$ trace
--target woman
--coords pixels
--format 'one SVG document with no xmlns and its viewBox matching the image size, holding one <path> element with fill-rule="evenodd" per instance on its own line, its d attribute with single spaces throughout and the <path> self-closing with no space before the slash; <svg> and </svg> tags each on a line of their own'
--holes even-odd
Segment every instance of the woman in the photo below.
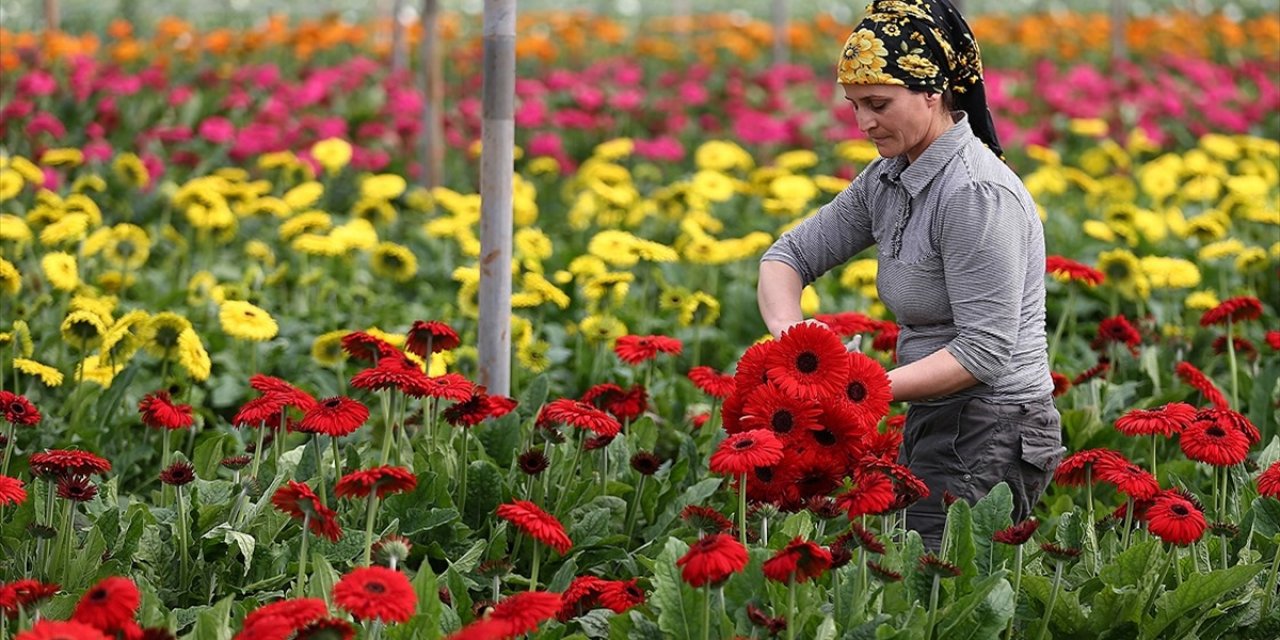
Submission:
<svg viewBox="0 0 1280 640">
<path fill-rule="evenodd" d="M 894 400 L 909 402 L 901 460 L 930 487 L 930 496 L 907 509 L 907 526 L 918 531 L 930 547 L 939 548 L 944 520 L 943 492 L 973 502 L 1003 480 L 1013 489 L 1015 521 L 1029 516 L 1062 456 L 1060 417 L 1052 401 L 1045 332 L 1044 237 L 1034 202 L 1019 178 L 1006 166 L 986 104 L 978 46 L 964 20 L 946 0 L 884 0 L 873 2 L 842 50 L 837 75 L 861 128 L 882 155 L 818 213 L 779 238 L 761 259 L 757 298 L 762 316 L 774 336 L 805 320 L 798 304 L 803 286 L 873 245 L 877 247 L 879 296 L 901 326 L 897 367 L 889 372 Z"/>
</svg>

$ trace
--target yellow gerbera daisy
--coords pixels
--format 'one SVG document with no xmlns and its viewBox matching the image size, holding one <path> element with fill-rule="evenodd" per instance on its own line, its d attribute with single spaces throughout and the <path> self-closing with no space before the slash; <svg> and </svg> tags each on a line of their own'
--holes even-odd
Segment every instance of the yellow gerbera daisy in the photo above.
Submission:
<svg viewBox="0 0 1280 640">
<path fill-rule="evenodd" d="M 20 372 L 27 375 L 38 377 L 46 387 L 56 387 L 62 384 L 64 378 L 63 373 L 51 366 L 43 364 L 34 360 L 26 358 L 14 358 L 12 362 L 15 369 Z"/>
<path fill-rule="evenodd" d="M 80 285 L 76 257 L 66 252 L 53 252 L 43 256 L 41 260 L 42 269 L 46 278 L 53 288 L 63 291 L 72 291 Z"/>
<path fill-rule="evenodd" d="M 179 334 L 177 344 L 178 361 L 192 379 L 196 381 L 205 381 L 211 374 L 211 360 L 199 337 L 192 328 L 187 328 Z"/>
<path fill-rule="evenodd" d="M 330 367 L 337 366 L 350 357 L 342 348 L 342 340 L 350 331 L 343 329 L 327 332 L 316 337 L 311 347 L 311 357 L 318 365 Z"/>
<path fill-rule="evenodd" d="M 40 163 L 49 166 L 58 166 L 73 167 L 78 166 L 84 162 L 84 154 L 80 149 L 74 148 L 54 148 L 44 151 L 40 158 Z"/>
<path fill-rule="evenodd" d="M 264 310 L 246 301 L 232 300 L 223 303 L 219 311 L 219 319 L 223 331 L 232 337 L 252 341 L 263 341 L 268 340 L 276 336 L 278 332 L 278 326 L 275 320 Z"/>
<path fill-rule="evenodd" d="M 393 199 L 403 194 L 407 186 L 406 180 L 401 176 L 394 174 L 379 174 L 365 177 L 360 184 L 361 199 L 387 201 Z"/>
<path fill-rule="evenodd" d="M 353 150 L 349 143 L 339 138 L 329 138 L 316 142 L 311 149 L 311 156 L 331 174 L 336 173 L 350 162 Z"/>
<path fill-rule="evenodd" d="M 79 365 L 80 369 L 79 374 L 81 380 L 94 383 L 105 389 L 109 388 L 114 378 L 124 368 L 125 363 L 112 364 L 103 360 L 97 353 L 85 358 Z"/>
<path fill-rule="evenodd" d="M 149 256 L 151 241 L 147 232 L 139 226 L 127 223 L 120 223 L 111 228 L 111 234 L 103 252 L 104 258 L 121 268 L 129 270 L 137 270 L 144 265 Z"/>
<path fill-rule="evenodd" d="M 51 247 L 66 243 L 75 242 L 85 239 L 90 221 L 88 215 L 79 212 L 66 215 L 59 220 L 42 229 L 40 235 L 40 242 L 45 246 Z"/>
<path fill-rule="evenodd" d="M 100 343 L 103 335 L 106 331 L 106 327 L 99 316 L 90 311 L 76 310 L 69 313 L 61 324 L 60 329 L 63 341 L 80 351 L 87 351 Z"/>
<path fill-rule="evenodd" d="M 166 359 L 173 357 L 178 348 L 179 337 L 183 332 L 192 328 L 190 321 L 184 317 L 175 313 L 166 311 L 152 316 L 143 326 L 139 333 L 145 349 L 155 357 Z"/>
<path fill-rule="evenodd" d="M 416 256 L 407 247 L 391 242 L 382 242 L 375 246 L 370 256 L 371 267 L 374 274 L 400 282 L 407 282 L 413 279 L 417 272 L 418 266 Z"/>
<path fill-rule="evenodd" d="M 21 291 L 21 274 L 16 267 L 10 262 L 2 257 L 0 257 L 0 291 L 15 296 Z"/>
<path fill-rule="evenodd" d="M 119 179 L 127 185 L 135 189 L 145 188 L 150 182 L 150 175 L 145 165 L 137 155 L 127 151 L 117 156 L 112 164 L 112 170 Z"/>
</svg>

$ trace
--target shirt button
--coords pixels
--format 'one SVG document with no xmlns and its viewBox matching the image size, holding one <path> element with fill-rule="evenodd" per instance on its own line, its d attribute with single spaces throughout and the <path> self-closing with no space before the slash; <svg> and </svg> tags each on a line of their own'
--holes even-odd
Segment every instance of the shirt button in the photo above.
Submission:
<svg viewBox="0 0 1280 640">
<path fill-rule="evenodd" d="M 964 474 L 963 476 L 963 480 L 967 482 L 971 480 L 972 478 L 971 474 Z"/>
</svg>

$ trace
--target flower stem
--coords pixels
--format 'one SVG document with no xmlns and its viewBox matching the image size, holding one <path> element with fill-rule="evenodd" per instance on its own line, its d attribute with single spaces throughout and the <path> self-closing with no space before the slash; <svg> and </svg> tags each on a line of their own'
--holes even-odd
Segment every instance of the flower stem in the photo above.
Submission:
<svg viewBox="0 0 1280 640">
<path fill-rule="evenodd" d="M 1151 470 L 1152 476 L 1158 479 L 1157 470 L 1157 434 L 1153 433 L 1151 435 Z"/>
<path fill-rule="evenodd" d="M 258 473 L 260 461 L 263 456 L 263 447 L 265 439 L 265 432 L 266 426 L 264 421 L 258 425 L 258 429 L 256 445 L 254 452 L 251 471 L 251 475 L 255 480 L 259 479 Z"/>
<path fill-rule="evenodd" d="M 740 477 L 739 491 L 738 514 L 740 541 L 746 547 L 747 539 L 746 534 L 747 530 L 746 521 L 746 493 L 745 491 L 747 479 L 745 471 Z"/>
<path fill-rule="evenodd" d="M 1232 408 L 1239 408 L 1238 395 L 1238 383 L 1237 376 L 1238 368 L 1233 336 L 1233 323 L 1231 317 L 1228 315 L 1227 324 L 1227 335 L 1228 359 L 1231 383 L 1231 392 Z"/>
<path fill-rule="evenodd" d="M 1126 510 L 1123 535 L 1122 550 L 1127 550 L 1131 533 L 1132 523 L 1132 514 L 1134 506 L 1134 502 L 1132 496 L 1128 496 L 1126 503 Z"/>
<path fill-rule="evenodd" d="M 925 640 L 932 640 L 940 589 L 941 579 L 940 575 L 934 574 L 931 588 L 929 608 L 926 623 L 924 636 Z"/>
<path fill-rule="evenodd" d="M 1060 560 L 1055 563 L 1055 572 L 1050 597 L 1045 610 L 1042 621 L 1036 636 L 1036 640 L 1043 638 L 1048 629 L 1052 611 L 1055 604 L 1061 586 L 1063 569 L 1063 564 Z"/>
<path fill-rule="evenodd" d="M 462 449 L 461 456 L 461 472 L 459 498 L 458 507 L 459 513 L 465 516 L 465 507 L 467 494 L 469 439 L 469 428 L 463 427 Z"/>
<path fill-rule="evenodd" d="M 632 503 L 629 506 L 626 527 L 626 538 L 629 544 L 632 534 L 636 519 L 641 508 L 641 504 L 645 482 L 647 476 L 641 475 L 639 479 Z"/>
<path fill-rule="evenodd" d="M 1075 295 L 1075 288 L 1068 284 L 1068 296 L 1062 314 L 1059 319 L 1052 338 L 1049 353 L 1048 363 L 1052 366 L 1060 345 L 1060 341 L 1066 326 L 1068 318 L 1074 315 Z"/>
<path fill-rule="evenodd" d="M 1017 608 L 1017 600 L 1019 595 L 1022 572 L 1023 552 L 1024 545 L 1020 544 L 1015 547 L 1014 581 L 1012 586 L 1014 615 L 1010 619 L 1007 627 L 1005 636 L 1006 640 L 1012 640 Z"/>
<path fill-rule="evenodd" d="M 327 492 L 324 480 L 324 468 L 322 462 L 322 450 L 319 444 L 319 435 L 312 434 L 316 463 L 316 473 L 318 481 L 317 493 L 320 500 L 321 505 L 327 508 Z"/>
<path fill-rule="evenodd" d="M 1094 525 L 1095 521 L 1095 517 L 1092 484 L 1092 463 L 1085 465 L 1086 483 L 1086 523 L 1085 530 L 1091 547 L 1090 551 L 1093 555 L 1093 572 L 1095 575 L 1100 571 L 1101 555 L 1097 538 L 1097 532 Z"/>
<path fill-rule="evenodd" d="M 383 417 L 384 435 L 380 458 L 380 465 L 386 465 L 390 451 L 394 427 L 391 422 L 389 400 L 389 391 L 384 390 L 379 392 L 380 403 Z"/>
<path fill-rule="evenodd" d="M 342 465 L 340 458 L 340 453 L 336 436 L 331 436 L 330 439 L 331 448 L 333 453 L 335 472 L 335 485 L 341 479 L 342 475 L 341 469 Z"/>
<path fill-rule="evenodd" d="M 306 578 L 306 562 L 308 550 L 309 537 L 308 533 L 309 529 L 310 514 L 304 511 L 304 515 L 301 534 L 302 538 L 300 553 L 298 561 L 298 569 L 297 578 L 295 586 L 295 597 L 301 597 L 304 595 Z"/>
<path fill-rule="evenodd" d="M 170 432 L 166 429 L 160 429 L 160 436 L 162 443 L 162 451 L 160 463 L 160 470 L 163 471 L 167 465 L 170 455 L 171 448 L 170 439 Z M 162 484 L 161 489 L 161 506 L 167 506 L 168 500 L 168 484 Z"/>
<path fill-rule="evenodd" d="M 539 545 L 535 542 L 532 546 L 532 565 L 529 588 L 529 592 L 536 590 L 538 583 L 538 574 L 539 576 L 541 550 Z"/>
<path fill-rule="evenodd" d="M 371 551 L 373 530 L 378 499 L 375 491 L 371 491 L 368 497 L 365 530 L 365 535 L 366 541 L 363 566 L 371 566 Z"/>
<path fill-rule="evenodd" d="M 1266 619 L 1270 610 L 1272 600 L 1276 590 L 1278 573 L 1280 573 L 1280 544 L 1277 544 L 1273 556 L 1271 569 L 1267 579 L 1261 611 L 1261 615 L 1262 619 Z"/>
<path fill-rule="evenodd" d="M 798 619 L 796 605 L 796 581 L 794 573 L 788 583 L 788 610 L 787 639 L 794 640 Z M 937 584 L 935 581 L 935 600 Z"/>
<path fill-rule="evenodd" d="M 710 620 L 711 598 L 711 590 L 709 581 L 704 587 L 704 597 L 702 621 L 702 636 L 703 640 L 710 640 Z"/>
<path fill-rule="evenodd" d="M 187 511 L 185 507 L 182 486 L 175 487 L 178 513 L 177 520 L 180 561 L 180 585 L 186 585 L 189 577 L 189 534 L 187 522 Z"/>
</svg>

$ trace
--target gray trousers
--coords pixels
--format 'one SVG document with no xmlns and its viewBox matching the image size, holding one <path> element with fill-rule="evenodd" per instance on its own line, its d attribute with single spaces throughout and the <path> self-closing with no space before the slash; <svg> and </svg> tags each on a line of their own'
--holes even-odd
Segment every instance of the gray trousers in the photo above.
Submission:
<svg viewBox="0 0 1280 640">
<path fill-rule="evenodd" d="M 907 508 L 905 526 L 919 532 L 928 548 L 940 549 L 945 518 L 944 491 L 971 504 L 982 498 L 999 482 L 1006 481 L 1013 493 L 1013 522 L 1018 522 L 1030 516 L 1066 451 L 1062 444 L 1060 416 L 1050 396 L 1042 400 L 1018 404 L 998 404 L 981 399 L 964 399 L 941 405 L 911 405 L 906 418 L 900 463 L 906 466 L 928 486 L 931 495 Z"/>
</svg>

